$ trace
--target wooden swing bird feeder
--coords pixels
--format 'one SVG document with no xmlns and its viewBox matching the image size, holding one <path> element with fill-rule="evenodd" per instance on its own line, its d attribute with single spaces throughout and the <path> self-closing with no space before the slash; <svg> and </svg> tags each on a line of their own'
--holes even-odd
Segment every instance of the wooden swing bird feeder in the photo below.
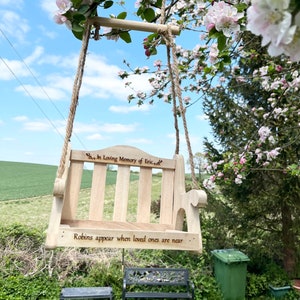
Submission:
<svg viewBox="0 0 300 300">
<path fill-rule="evenodd" d="M 96 25 L 156 32 L 170 30 L 170 26 L 101 18 L 97 17 L 89 20 L 87 29 L 83 38 L 82 47 L 77 73 L 74 84 L 73 93 L 62 156 L 54 186 L 54 195 L 46 241 L 46 248 L 51 249 L 58 247 L 86 247 L 156 249 L 187 250 L 202 253 L 202 243 L 199 213 L 199 208 L 206 206 L 206 195 L 204 191 L 196 189 L 186 192 L 185 187 L 185 179 L 184 160 L 182 155 L 175 155 L 172 159 L 157 157 L 131 146 L 114 146 L 95 151 L 77 150 L 71 149 L 69 142 L 71 136 L 81 83 L 89 38 L 91 24 Z M 86 163 L 93 166 L 93 170 L 91 190 L 89 198 L 89 213 L 85 218 L 78 217 L 80 201 L 82 175 Z M 153 170 L 161 172 L 160 207 L 159 217 L 154 220 L 151 211 L 153 177 Z M 105 195 L 107 170 L 109 165 L 114 165 L 117 170 L 113 204 L 107 202 Z M 130 176 L 133 169 L 138 176 L 138 193 L 136 197 L 136 214 L 133 218 L 127 214 L 128 205 L 134 201 L 129 197 L 130 185 Z M 105 212 L 108 206 L 113 211 L 111 219 L 106 219 Z M 172 26 L 171 31 L 175 34 L 179 34 L 179 28 Z M 187 231 L 183 230 L 185 217 L 186 218 Z"/>
</svg>

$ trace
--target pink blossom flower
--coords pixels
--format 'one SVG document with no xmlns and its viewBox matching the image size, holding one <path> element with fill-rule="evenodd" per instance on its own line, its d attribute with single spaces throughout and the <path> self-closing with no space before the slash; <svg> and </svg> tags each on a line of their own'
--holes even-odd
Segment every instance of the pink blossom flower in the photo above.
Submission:
<svg viewBox="0 0 300 300">
<path fill-rule="evenodd" d="M 247 160 L 246 159 L 243 155 L 240 159 L 239 163 L 242 165 L 245 164 Z"/>
<path fill-rule="evenodd" d="M 56 4 L 59 9 L 59 13 L 62 14 L 66 13 L 72 6 L 72 2 L 69 0 L 56 0 Z"/>
<path fill-rule="evenodd" d="M 159 69 L 160 69 L 162 65 L 162 61 L 160 60 L 155 60 L 153 64 L 153 65 Z"/>
<path fill-rule="evenodd" d="M 191 99 L 189 96 L 185 96 L 183 100 L 186 105 L 188 105 L 190 103 Z"/>
<path fill-rule="evenodd" d="M 60 24 L 64 24 L 67 20 L 67 18 L 63 15 L 58 12 L 56 12 L 53 18 L 55 22 L 55 23 Z"/>
<path fill-rule="evenodd" d="M 139 8 L 141 4 L 142 0 L 137 0 L 135 3 L 135 8 Z"/>
<path fill-rule="evenodd" d="M 203 21 L 208 31 L 214 28 L 218 31 L 222 32 L 226 37 L 230 37 L 232 33 L 238 32 L 240 30 L 240 26 L 237 21 L 245 15 L 242 13 L 238 13 L 237 9 L 235 6 L 228 4 L 223 1 L 219 1 L 221 2 L 216 2 L 209 8 L 207 13 L 204 17 Z"/>
</svg>

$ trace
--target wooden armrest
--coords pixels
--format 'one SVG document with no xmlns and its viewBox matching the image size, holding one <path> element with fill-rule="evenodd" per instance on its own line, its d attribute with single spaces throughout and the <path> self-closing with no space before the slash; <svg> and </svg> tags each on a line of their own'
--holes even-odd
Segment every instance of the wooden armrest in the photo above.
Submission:
<svg viewBox="0 0 300 300">
<path fill-rule="evenodd" d="M 194 190 L 191 190 L 185 194 L 184 201 L 188 200 L 188 204 L 189 202 L 193 207 L 202 208 L 206 206 L 207 204 L 207 194 L 202 190 L 198 190 L 192 189 Z"/>
<path fill-rule="evenodd" d="M 66 181 L 64 178 L 56 178 L 54 183 L 53 194 L 56 197 L 63 198 L 64 196 Z"/>
</svg>

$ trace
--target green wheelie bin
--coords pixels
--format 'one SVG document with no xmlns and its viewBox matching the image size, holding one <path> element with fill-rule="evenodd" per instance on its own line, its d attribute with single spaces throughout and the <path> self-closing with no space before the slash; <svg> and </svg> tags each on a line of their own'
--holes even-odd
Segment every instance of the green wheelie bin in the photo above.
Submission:
<svg viewBox="0 0 300 300">
<path fill-rule="evenodd" d="M 240 251 L 233 249 L 224 249 L 220 250 L 213 250 L 212 253 L 214 260 L 214 271 L 215 277 L 221 289 L 223 296 L 223 300 L 244 300 L 245 298 L 246 281 L 247 267 L 247 263 L 249 260 L 248 256 Z"/>
</svg>

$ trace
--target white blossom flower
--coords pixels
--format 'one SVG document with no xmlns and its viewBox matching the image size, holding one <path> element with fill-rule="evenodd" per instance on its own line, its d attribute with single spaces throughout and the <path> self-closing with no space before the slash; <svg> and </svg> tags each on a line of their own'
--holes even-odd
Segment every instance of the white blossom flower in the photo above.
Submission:
<svg viewBox="0 0 300 300">
<path fill-rule="evenodd" d="M 218 44 L 212 44 L 210 48 L 209 56 L 210 60 L 211 63 L 213 64 L 217 61 L 219 52 L 217 45 Z"/>
<path fill-rule="evenodd" d="M 272 150 L 268 152 L 268 151 L 266 152 L 267 160 L 270 161 L 274 159 L 280 154 L 279 149 L 280 151 L 280 148 L 276 148 Z"/>
<path fill-rule="evenodd" d="M 271 131 L 268 127 L 264 126 L 262 126 L 258 131 L 259 136 L 260 136 L 259 140 L 262 142 L 266 142 L 265 141 L 270 135 Z"/>
<path fill-rule="evenodd" d="M 238 174 L 236 178 L 235 179 L 235 183 L 238 184 L 242 184 L 242 182 L 243 176 L 239 174 Z"/>
<path fill-rule="evenodd" d="M 285 51 L 286 45 L 292 43 L 296 30 L 297 26 L 292 24 L 292 14 L 288 11 L 290 0 L 252 0 L 251 6 L 247 10 L 247 16 L 248 20 L 247 27 L 253 34 L 262 36 L 262 46 L 269 45 L 268 50 L 269 54 L 273 56 L 277 56 L 281 54 Z"/>
</svg>

